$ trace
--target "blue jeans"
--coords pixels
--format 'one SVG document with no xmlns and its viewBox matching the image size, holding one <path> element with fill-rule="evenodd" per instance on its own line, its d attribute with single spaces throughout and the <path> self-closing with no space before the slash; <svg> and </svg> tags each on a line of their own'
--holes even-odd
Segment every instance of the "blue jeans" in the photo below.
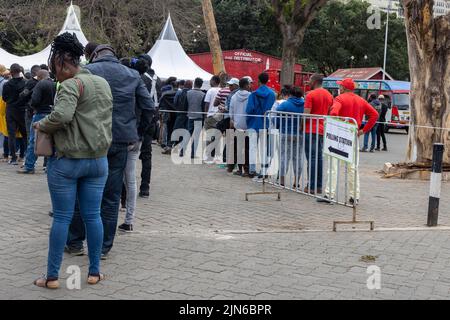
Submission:
<svg viewBox="0 0 450 320">
<path fill-rule="evenodd" d="M 200 139 L 201 131 L 203 127 L 203 119 L 189 119 L 188 122 L 188 130 L 191 136 L 192 140 L 191 154 L 191 158 L 194 158 L 198 147 L 201 143 Z M 195 130 L 195 125 L 197 123 L 198 128 L 199 129 Z M 196 141 L 196 143 L 193 142 Z"/>
<path fill-rule="evenodd" d="M 311 191 L 322 189 L 323 179 L 323 136 L 315 134 L 305 134 L 305 150 L 306 156 L 308 163 L 309 187 Z M 317 178 L 316 175 L 316 169 L 317 171 Z"/>
<path fill-rule="evenodd" d="M 104 190 L 101 205 L 101 217 L 104 231 L 102 253 L 107 254 L 112 248 L 117 228 L 121 194 L 122 190 L 125 169 L 127 164 L 128 146 L 125 144 L 112 144 L 108 152 L 108 165 L 109 169 L 108 176 Z M 85 237 L 85 229 L 83 216 L 75 212 L 72 221 L 67 239 L 67 246 L 70 248 L 82 248 Z"/>
<path fill-rule="evenodd" d="M 30 171 L 34 170 L 37 159 L 37 158 L 34 152 L 35 142 L 35 132 L 31 125 L 28 145 L 26 153 L 25 162 L 25 169 L 29 171 Z M 32 124 L 41 120 L 46 117 L 47 114 L 42 114 L 38 113 L 33 116 L 32 120 Z"/>
<path fill-rule="evenodd" d="M 51 198 L 53 210 L 53 222 L 50 234 L 47 273 L 47 277 L 53 279 L 58 277 L 69 227 L 74 213 L 75 204 L 78 196 L 79 207 L 86 226 L 88 243 L 90 265 L 89 270 L 89 275 L 98 275 L 100 272 L 100 259 L 103 234 L 103 228 L 100 216 L 100 208 L 103 191 L 107 179 L 108 167 L 106 157 L 95 159 L 69 159 L 64 157 L 59 159 L 52 157 L 48 163 L 48 173 L 47 177 Z"/>
<path fill-rule="evenodd" d="M 368 148 L 369 141 L 369 137 L 370 135 L 372 140 L 371 143 L 371 150 L 374 150 L 377 136 L 377 130 L 378 124 L 376 124 L 372 129 L 371 131 L 365 134 L 364 139 L 364 145 L 363 149 L 367 150 Z"/>
</svg>

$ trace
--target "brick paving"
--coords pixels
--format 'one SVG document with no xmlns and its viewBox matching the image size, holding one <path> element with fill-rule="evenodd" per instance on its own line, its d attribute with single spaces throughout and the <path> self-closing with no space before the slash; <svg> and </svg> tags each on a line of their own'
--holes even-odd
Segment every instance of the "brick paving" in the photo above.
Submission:
<svg viewBox="0 0 450 320">
<path fill-rule="evenodd" d="M 3 202 L 0 211 L 0 223 L 4 226 L 0 236 L 0 298 L 7 299 L 326 299 L 400 299 L 427 298 L 448 299 L 450 286 L 450 232 L 446 230 L 353 232 L 331 232 L 332 221 L 351 217 L 351 209 L 338 206 L 322 205 L 305 196 L 283 191 L 281 203 L 269 196 L 253 198 L 248 203 L 244 199 L 244 192 L 260 191 L 261 185 L 228 174 L 214 166 L 175 166 L 156 146 L 151 200 L 138 200 L 136 232 L 132 234 L 119 234 L 109 260 L 101 263 L 108 280 L 95 287 L 82 286 L 82 290 L 69 290 L 64 287 L 54 292 L 33 287 L 30 282 L 45 270 L 48 236 L 51 219 L 47 214 L 51 207 L 44 173 L 31 176 L 19 176 L 5 164 L 0 164 L 0 192 Z M 358 210 L 361 219 L 374 219 L 378 228 L 423 227 L 426 221 L 429 182 L 381 179 L 377 172 L 385 161 L 397 162 L 402 160 L 407 136 L 400 134 L 388 134 L 391 149 L 389 153 L 361 154 L 361 204 Z M 450 226 L 450 186 L 447 182 L 443 187 L 439 221 L 442 226 Z M 382 269 L 382 290 L 367 290 L 367 266 L 374 264 Z M 61 275 L 62 281 L 69 276 L 64 272 L 69 265 L 80 265 L 85 280 L 87 269 L 87 257 L 65 257 Z M 377 259 L 370 263 L 361 261 L 361 256 L 373 256 Z"/>
</svg>

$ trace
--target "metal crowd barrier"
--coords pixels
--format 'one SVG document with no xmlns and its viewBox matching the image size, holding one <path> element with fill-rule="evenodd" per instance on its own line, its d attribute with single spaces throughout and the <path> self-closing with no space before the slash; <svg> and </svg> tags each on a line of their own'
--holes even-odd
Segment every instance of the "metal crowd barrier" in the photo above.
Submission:
<svg viewBox="0 0 450 320">
<path fill-rule="evenodd" d="M 351 221 L 334 221 L 333 228 L 335 232 L 338 224 L 370 224 L 370 230 L 374 229 L 374 221 L 357 221 L 357 206 L 360 198 L 359 187 L 359 139 L 357 122 L 351 118 L 321 116 L 315 115 L 284 112 L 268 111 L 264 119 L 264 131 L 259 133 L 259 141 L 258 148 L 260 166 L 263 177 L 263 191 L 255 193 L 246 193 L 246 201 L 249 196 L 265 194 L 278 194 L 278 201 L 281 196 L 279 192 L 267 192 L 266 184 L 279 189 L 287 190 L 315 198 L 322 202 L 340 205 L 353 208 L 353 217 Z M 324 130 L 322 136 L 319 130 L 323 123 Z"/>
</svg>

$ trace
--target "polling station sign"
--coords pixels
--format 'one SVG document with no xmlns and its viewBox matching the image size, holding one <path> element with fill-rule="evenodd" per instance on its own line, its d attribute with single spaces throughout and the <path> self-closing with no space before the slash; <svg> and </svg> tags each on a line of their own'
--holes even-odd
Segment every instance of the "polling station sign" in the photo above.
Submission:
<svg viewBox="0 0 450 320">
<path fill-rule="evenodd" d="M 357 129 L 357 125 L 350 123 L 337 119 L 331 118 L 327 118 L 325 127 L 324 144 L 324 153 L 332 157 L 342 160 L 351 164 L 353 164 L 355 160 L 355 143 L 357 143 L 356 135 Z"/>
</svg>

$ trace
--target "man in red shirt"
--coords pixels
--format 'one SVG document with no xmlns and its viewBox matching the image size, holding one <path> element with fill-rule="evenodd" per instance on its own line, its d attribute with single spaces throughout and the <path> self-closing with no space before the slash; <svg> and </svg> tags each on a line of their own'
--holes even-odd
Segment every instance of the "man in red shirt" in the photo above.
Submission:
<svg viewBox="0 0 450 320">
<path fill-rule="evenodd" d="M 335 98 L 334 102 L 331 108 L 330 116 L 344 117 L 356 119 L 358 127 L 358 136 L 364 135 L 366 133 L 371 131 L 378 119 L 378 112 L 364 99 L 353 92 L 356 88 L 356 84 L 352 79 L 348 78 L 337 82 L 340 86 L 340 90 L 341 94 Z M 358 204 L 360 192 L 359 187 L 359 175 L 356 169 L 358 164 L 355 161 L 353 165 L 349 166 L 348 175 L 348 188 L 350 196 L 350 204 Z M 337 159 L 331 159 L 331 165 L 328 170 L 329 177 L 331 177 L 331 185 L 327 185 L 325 193 L 327 198 L 334 199 L 337 180 L 337 169 L 338 163 Z M 361 127 L 363 118 L 366 114 L 368 121 L 363 130 L 359 129 Z M 360 148 L 356 148 L 357 153 Z"/>
<path fill-rule="evenodd" d="M 309 185 L 305 189 L 305 193 L 322 194 L 323 172 L 323 146 L 324 124 L 324 120 L 314 117 L 314 115 L 321 116 L 327 116 L 333 103 L 333 97 L 330 92 L 322 87 L 324 76 L 315 73 L 310 79 L 309 84 L 312 90 L 307 94 L 305 104 L 305 114 L 310 114 L 313 116 L 305 121 L 305 151 L 308 164 Z"/>
</svg>

